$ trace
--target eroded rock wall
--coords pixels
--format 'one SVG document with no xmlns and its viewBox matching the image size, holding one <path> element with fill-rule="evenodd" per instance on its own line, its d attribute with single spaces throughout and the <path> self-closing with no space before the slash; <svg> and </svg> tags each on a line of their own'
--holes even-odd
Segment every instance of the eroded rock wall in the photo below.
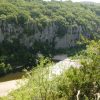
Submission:
<svg viewBox="0 0 100 100">
<path fill-rule="evenodd" d="M 55 44 L 55 47 L 56 49 L 70 47 L 70 46 L 74 46 L 76 42 L 76 39 L 77 41 L 80 37 L 79 34 L 82 33 L 82 27 L 80 26 L 76 27 L 78 28 L 70 29 L 72 28 L 68 29 L 67 30 L 65 34 L 64 32 L 64 35 L 60 37 L 60 36 L 57 35 L 58 27 L 55 23 L 51 23 L 51 24 L 46 26 L 46 27 L 41 30 L 35 25 L 34 24 L 30 24 L 22 26 L 18 24 L 10 23 L 5 22 L 7 21 L 0 21 L 0 41 L 2 44 L 2 41 L 7 40 L 11 42 L 13 42 L 13 39 L 18 39 L 20 42 L 21 43 L 28 47 L 31 47 L 34 43 L 35 41 L 44 42 L 48 41 L 52 43 L 52 40 Z M 26 27 L 28 31 L 28 27 L 30 31 L 28 33 L 27 31 L 25 32 Z M 86 33 L 83 35 L 85 35 L 89 36 L 90 35 Z"/>
</svg>

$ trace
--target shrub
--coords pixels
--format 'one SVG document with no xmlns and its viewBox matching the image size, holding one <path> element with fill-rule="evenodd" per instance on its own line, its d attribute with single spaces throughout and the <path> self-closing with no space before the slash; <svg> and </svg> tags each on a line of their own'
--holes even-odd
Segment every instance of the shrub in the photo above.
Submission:
<svg viewBox="0 0 100 100">
<path fill-rule="evenodd" d="M 8 73 L 11 72 L 12 68 L 10 64 L 8 64 L 0 63 L 0 76 Z"/>
<path fill-rule="evenodd" d="M 24 100 L 32 100 L 37 99 L 44 100 L 42 99 L 49 100 L 76 100 L 76 96 L 78 93 L 79 90 L 80 92 L 78 96 L 80 99 L 81 100 L 94 100 L 95 98 L 95 94 L 100 92 L 100 65 L 99 60 L 100 62 L 100 57 L 97 53 L 97 51 L 100 53 L 99 49 L 97 50 L 97 48 L 95 53 L 94 50 L 89 53 L 88 51 L 91 46 L 95 48 L 98 42 L 97 43 L 91 44 L 87 46 L 87 51 L 84 52 L 87 52 L 87 56 L 91 58 L 82 61 L 82 66 L 78 69 L 73 67 L 69 69 L 63 73 L 59 76 L 54 77 L 54 79 L 49 79 L 49 67 L 43 67 L 46 66 L 50 66 L 50 64 L 48 60 L 46 58 L 45 60 L 42 58 L 39 63 L 38 66 L 29 73 L 29 71 L 26 75 L 29 81 L 27 82 L 29 83 L 12 93 L 11 94 L 11 95 L 6 98 L 8 98 L 12 97 L 15 100 L 19 100 L 17 99 Z M 91 41 L 90 43 L 92 43 Z M 91 55 L 93 56 L 90 56 Z"/>
</svg>

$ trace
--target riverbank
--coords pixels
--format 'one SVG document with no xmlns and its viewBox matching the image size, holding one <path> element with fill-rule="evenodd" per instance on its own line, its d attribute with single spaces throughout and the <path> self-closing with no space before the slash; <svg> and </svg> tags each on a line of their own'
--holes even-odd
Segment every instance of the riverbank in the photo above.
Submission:
<svg viewBox="0 0 100 100">
<path fill-rule="evenodd" d="M 13 90 L 15 90 L 19 88 L 20 87 L 16 84 L 22 80 L 20 79 L 17 80 L 14 80 L 3 82 L 0 83 L 0 97 L 5 96 L 6 96 Z"/>
<path fill-rule="evenodd" d="M 75 67 L 79 68 L 80 66 L 79 62 L 75 60 L 67 59 L 63 59 L 65 60 L 60 61 L 51 67 L 49 69 L 49 79 L 52 79 L 53 77 L 53 75 L 59 75 L 72 66 Z M 13 80 L 5 82 L 1 82 L 0 85 L 0 97 L 5 96 L 6 96 L 13 90 L 15 90 L 19 88 L 21 86 L 18 86 L 18 82 L 23 81 L 22 79 L 15 79 L 17 80 Z M 12 76 L 13 78 L 15 77 L 13 76 Z M 18 77 L 20 76 L 19 74 Z M 16 74 L 15 75 L 16 77 Z M 24 83 L 25 85 L 25 82 Z"/>
</svg>

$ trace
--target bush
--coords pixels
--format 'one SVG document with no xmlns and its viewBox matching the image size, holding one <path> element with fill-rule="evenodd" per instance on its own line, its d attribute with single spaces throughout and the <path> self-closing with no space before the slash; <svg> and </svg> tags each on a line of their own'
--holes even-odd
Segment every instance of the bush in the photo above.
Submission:
<svg viewBox="0 0 100 100">
<path fill-rule="evenodd" d="M 1 43 L 0 45 L 0 49 L 1 47 L 0 52 L 0 63 L 4 63 L 6 65 L 0 69 L 4 68 L 2 69 L 6 70 L 6 67 L 4 67 L 9 65 L 7 64 L 10 64 L 12 69 L 12 71 L 20 71 L 25 68 L 29 67 L 31 70 L 32 66 L 35 66 L 36 64 L 36 58 L 37 58 L 35 53 L 34 52 L 31 48 L 27 48 L 22 44 L 18 43 L 20 42 L 16 40 L 13 40 L 13 43 L 7 41 L 3 41 L 2 45 Z M 21 68 L 16 68 L 19 66 L 21 66 Z M 3 74 L 3 71 L 2 72 Z"/>
<path fill-rule="evenodd" d="M 84 52 L 86 52 L 89 59 L 82 61 L 82 66 L 78 69 L 73 67 L 69 69 L 60 75 L 61 76 L 54 77 L 54 79 L 49 79 L 49 67 L 43 67 L 46 66 L 50 66 L 50 61 L 41 59 L 36 69 L 33 69 L 29 74 L 29 71 L 26 75 L 29 81 L 28 80 L 28 84 L 27 84 L 9 95 L 7 98 L 7 100 L 9 100 L 10 97 L 14 98 L 14 100 L 19 100 L 17 99 L 24 100 L 31 100 L 38 99 L 43 100 L 41 99 L 50 100 L 76 100 L 76 94 L 80 99 L 81 100 L 93 100 L 95 99 L 95 95 L 96 93 L 100 93 L 100 65 L 99 60 L 100 62 L 100 57 L 97 53 L 97 50 L 99 54 L 100 53 L 99 48 L 98 46 L 95 53 L 94 50 L 89 53 L 88 51 L 92 45 L 92 49 L 96 47 L 95 45 L 98 45 L 98 42 L 91 44 L 93 42 L 90 42 L 90 45 L 87 46 L 87 51 Z M 79 96 L 78 94 L 79 90 L 80 91 Z M 91 55 L 93 56 L 90 56 Z"/>
<path fill-rule="evenodd" d="M 12 68 L 10 64 L 8 64 L 0 63 L 0 76 L 1 76 L 8 73 L 12 71 Z"/>
</svg>

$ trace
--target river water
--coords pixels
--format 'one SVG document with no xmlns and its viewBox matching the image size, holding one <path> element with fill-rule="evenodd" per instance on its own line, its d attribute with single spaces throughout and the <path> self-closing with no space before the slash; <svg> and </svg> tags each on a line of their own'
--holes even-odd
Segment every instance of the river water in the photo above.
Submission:
<svg viewBox="0 0 100 100">
<path fill-rule="evenodd" d="M 24 73 L 25 72 L 18 72 L 14 73 L 11 73 L 6 75 L 2 77 L 0 77 L 0 82 L 2 82 L 14 80 L 21 79 L 23 77 Z M 60 61 L 62 61 L 68 57 L 64 54 L 60 55 L 56 55 L 51 59 L 56 63 Z"/>
<path fill-rule="evenodd" d="M 4 76 L 0 77 L 0 82 L 3 82 L 13 80 L 21 79 L 23 77 L 24 73 L 25 72 L 17 72 L 15 73 L 11 73 Z"/>
</svg>

